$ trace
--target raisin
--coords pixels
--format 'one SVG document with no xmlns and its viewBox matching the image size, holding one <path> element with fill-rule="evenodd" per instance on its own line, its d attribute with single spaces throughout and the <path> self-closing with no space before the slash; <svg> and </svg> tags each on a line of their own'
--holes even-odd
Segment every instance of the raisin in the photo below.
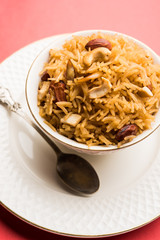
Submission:
<svg viewBox="0 0 160 240">
<path fill-rule="evenodd" d="M 121 128 L 116 134 L 116 137 L 115 137 L 118 142 L 123 141 L 126 136 L 135 135 L 136 135 L 138 130 L 138 126 L 135 124 L 128 124 L 130 125 L 126 125 Z"/>
<path fill-rule="evenodd" d="M 66 87 L 65 83 L 61 80 L 60 81 L 55 83 L 54 81 L 51 82 L 50 87 L 51 88 L 54 90 L 56 99 L 56 102 L 65 101 L 66 101 L 66 93 L 63 91 L 67 88 Z"/>
<path fill-rule="evenodd" d="M 47 81 L 48 79 L 49 77 L 50 79 L 50 75 L 46 72 L 41 76 L 41 81 Z"/>
</svg>

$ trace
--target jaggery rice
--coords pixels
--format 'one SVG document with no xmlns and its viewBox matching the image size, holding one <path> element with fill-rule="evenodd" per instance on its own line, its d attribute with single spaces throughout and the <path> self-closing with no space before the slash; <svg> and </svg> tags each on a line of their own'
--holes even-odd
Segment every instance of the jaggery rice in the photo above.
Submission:
<svg viewBox="0 0 160 240">
<path fill-rule="evenodd" d="M 71 40 L 66 41 L 61 49 L 50 49 L 48 62 L 44 64 L 44 67 L 40 74 L 41 79 L 39 83 L 37 102 L 39 109 L 39 114 L 52 129 L 63 135 L 80 143 L 88 144 L 88 146 L 97 145 L 120 145 L 132 140 L 136 135 L 140 134 L 145 130 L 151 128 L 151 122 L 154 121 L 155 115 L 159 109 L 160 103 L 160 65 L 154 63 L 151 53 L 138 46 L 135 42 L 125 37 L 117 35 L 107 35 L 99 32 L 90 36 L 73 36 Z M 105 49 L 98 46 L 93 50 L 90 48 L 86 48 L 86 44 L 93 39 L 106 39 L 111 45 L 113 49 Z M 125 126 L 131 125 L 137 126 L 137 132 L 133 134 L 131 132 L 119 141 L 116 137 L 118 132 Z M 101 52 L 99 57 L 93 57 L 94 52 Z M 104 50 L 105 58 L 103 55 Z"/>
</svg>

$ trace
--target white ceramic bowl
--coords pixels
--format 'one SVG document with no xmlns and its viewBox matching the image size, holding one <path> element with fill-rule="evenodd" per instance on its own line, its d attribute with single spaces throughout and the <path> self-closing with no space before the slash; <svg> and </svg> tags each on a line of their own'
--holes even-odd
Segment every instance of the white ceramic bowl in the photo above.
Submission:
<svg viewBox="0 0 160 240">
<path fill-rule="evenodd" d="M 94 33 L 101 32 L 112 35 L 116 34 L 121 35 L 128 38 L 132 40 L 145 49 L 149 50 L 154 58 L 154 62 L 160 64 L 160 57 L 151 49 L 143 43 L 131 37 L 124 34 L 111 31 L 101 30 L 88 30 L 74 33 L 66 36 L 60 37 L 43 50 L 40 53 L 36 58 L 32 64 L 28 73 L 26 84 L 26 98 L 28 106 L 32 115 L 36 121 L 39 126 L 51 137 L 55 140 L 70 148 L 74 149 L 74 150 L 91 154 L 94 153 L 103 153 L 117 150 L 131 146 L 136 144 L 141 141 L 147 137 L 157 129 L 160 124 L 160 110 L 156 115 L 155 121 L 152 124 L 152 129 L 144 131 L 143 133 L 139 135 L 130 142 L 125 144 L 120 148 L 112 145 L 108 147 L 102 146 L 93 146 L 89 148 L 87 145 L 79 143 L 64 136 L 59 134 L 58 132 L 54 132 L 49 126 L 44 123 L 44 119 L 39 115 L 39 109 L 37 106 L 37 93 L 39 81 L 40 81 L 39 72 L 43 69 L 44 63 L 48 61 L 49 51 L 52 48 L 61 48 L 61 47 L 65 41 L 71 39 L 73 35 L 78 35 L 86 36 L 90 35 Z"/>
</svg>

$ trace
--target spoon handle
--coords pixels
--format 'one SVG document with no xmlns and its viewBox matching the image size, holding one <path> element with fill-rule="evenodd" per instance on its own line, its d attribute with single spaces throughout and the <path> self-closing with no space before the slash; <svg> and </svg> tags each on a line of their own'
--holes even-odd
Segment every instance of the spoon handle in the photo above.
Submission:
<svg viewBox="0 0 160 240">
<path fill-rule="evenodd" d="M 60 155 L 62 153 L 61 151 L 51 139 L 37 126 L 25 112 L 20 104 L 20 103 L 14 101 L 10 92 L 9 89 L 6 88 L 0 85 L 0 103 L 1 103 L 6 106 L 7 106 L 10 111 L 14 112 L 20 116 L 25 120 L 41 135 L 46 141 L 55 151 L 57 155 Z"/>
</svg>

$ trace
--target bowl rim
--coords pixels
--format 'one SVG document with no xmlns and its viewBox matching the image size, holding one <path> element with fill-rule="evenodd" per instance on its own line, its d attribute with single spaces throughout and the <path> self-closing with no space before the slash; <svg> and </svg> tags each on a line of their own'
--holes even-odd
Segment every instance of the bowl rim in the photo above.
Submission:
<svg viewBox="0 0 160 240">
<path fill-rule="evenodd" d="M 44 132 L 56 141 L 68 147 L 76 150 L 79 151 L 91 153 L 102 152 L 110 152 L 115 151 L 133 146 L 147 138 L 155 131 L 159 128 L 160 124 L 160 122 L 152 129 L 146 130 L 144 130 L 149 132 L 144 136 L 138 138 L 141 138 L 136 140 L 135 140 L 138 136 L 135 138 L 130 142 L 124 144 L 119 147 L 116 146 L 118 145 L 112 145 L 108 147 L 106 146 L 99 146 L 101 145 L 93 146 L 89 147 L 85 144 L 80 143 L 70 139 L 65 136 L 64 136 L 57 132 L 52 131 L 52 133 L 51 133 L 45 128 L 48 125 L 44 123 L 44 126 L 38 121 L 36 116 L 34 112 L 31 107 L 28 95 L 28 84 L 31 71 L 38 58 L 40 57 L 42 53 L 44 53 L 53 45 L 59 42 L 59 41 L 63 41 L 63 43 L 67 40 L 71 39 L 73 35 L 74 36 L 80 36 L 78 35 L 84 36 L 91 35 L 94 33 L 102 32 L 103 33 L 111 35 L 118 35 L 123 36 L 135 42 L 140 46 L 145 49 L 149 50 L 153 56 L 154 59 L 155 57 L 159 59 L 159 63 L 160 65 L 160 58 L 151 48 L 141 41 L 133 37 L 126 34 L 114 31 L 106 30 L 97 30 L 91 29 L 93 30 L 87 30 L 75 32 L 63 35 L 59 35 L 59 38 L 54 40 L 41 50 L 35 58 L 30 66 L 29 70 L 28 71 L 25 83 L 25 96 L 28 107 L 30 112 L 32 116 L 35 121 Z M 54 137 L 54 133 L 57 133 L 58 136 L 60 136 L 60 139 L 55 136 Z M 71 144 L 75 142 L 74 146 Z M 38 71 L 37 76 L 39 73 Z M 141 136 L 142 134 L 138 135 Z M 71 140 L 71 143 L 67 143 L 70 142 Z"/>
</svg>

